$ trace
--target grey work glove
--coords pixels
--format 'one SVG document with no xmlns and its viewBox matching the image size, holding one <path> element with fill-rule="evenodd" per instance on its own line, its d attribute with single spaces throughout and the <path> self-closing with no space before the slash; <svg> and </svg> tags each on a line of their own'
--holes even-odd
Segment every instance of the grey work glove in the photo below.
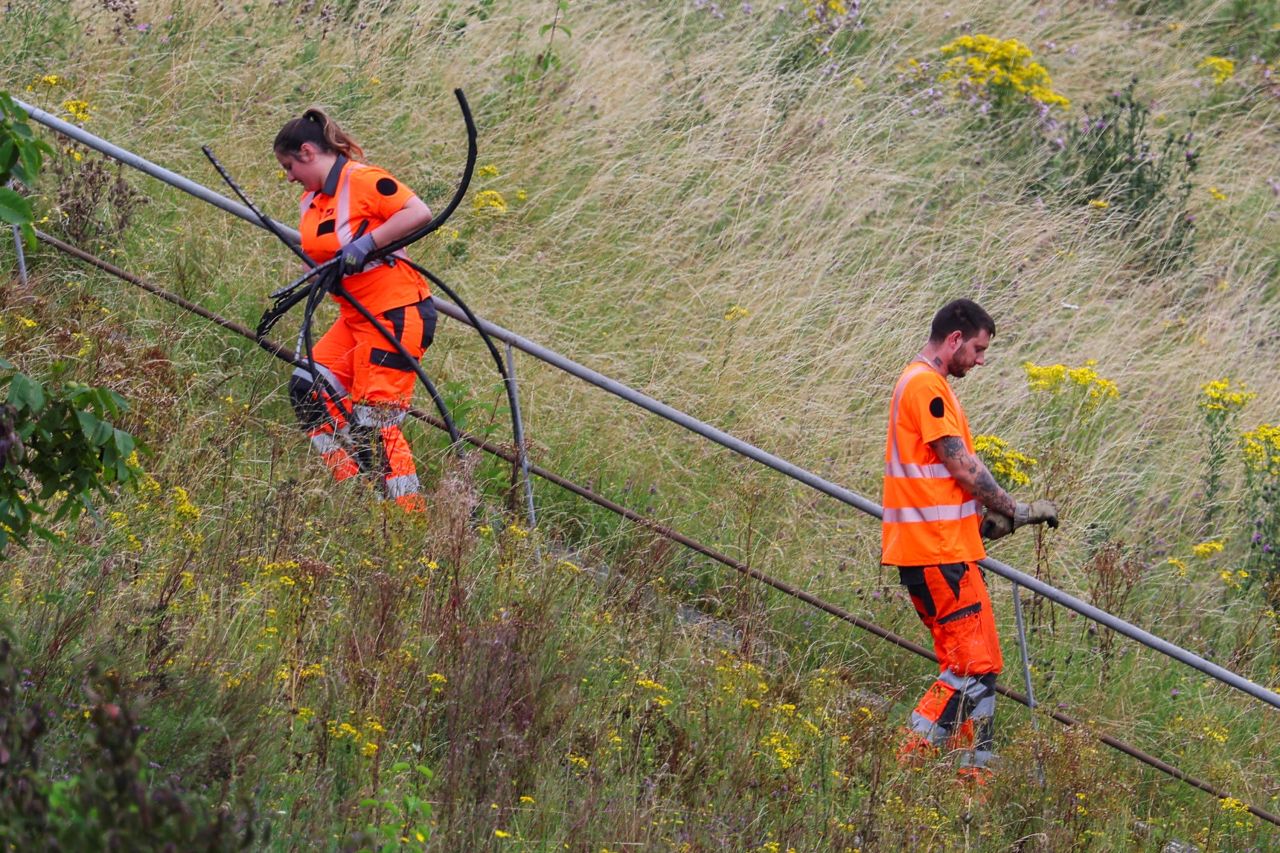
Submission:
<svg viewBox="0 0 1280 853">
<path fill-rule="evenodd" d="M 983 539 L 990 541 L 995 541 L 1011 534 L 1014 528 L 1014 521 L 1009 516 L 992 509 L 987 508 L 980 526 L 980 534 Z"/>
<path fill-rule="evenodd" d="M 342 271 L 344 275 L 351 275 L 359 272 L 364 266 L 368 256 L 376 247 L 371 234 L 366 234 L 355 239 L 341 248 L 340 253 Z"/>
<path fill-rule="evenodd" d="M 1055 530 L 1059 525 L 1057 505 L 1052 500 L 1042 499 L 1026 503 L 1016 503 L 1014 516 L 1012 522 L 1015 530 L 1028 524 L 1043 523 Z"/>
</svg>

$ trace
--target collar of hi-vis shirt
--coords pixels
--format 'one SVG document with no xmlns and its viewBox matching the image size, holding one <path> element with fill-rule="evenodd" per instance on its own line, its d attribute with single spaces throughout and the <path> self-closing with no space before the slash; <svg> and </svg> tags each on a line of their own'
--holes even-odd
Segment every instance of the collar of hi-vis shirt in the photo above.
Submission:
<svg viewBox="0 0 1280 853">
<path fill-rule="evenodd" d="M 333 166 L 326 177 L 319 194 L 331 197 L 336 194 L 339 180 L 343 169 L 349 160 L 345 155 L 339 154 Z"/>
</svg>

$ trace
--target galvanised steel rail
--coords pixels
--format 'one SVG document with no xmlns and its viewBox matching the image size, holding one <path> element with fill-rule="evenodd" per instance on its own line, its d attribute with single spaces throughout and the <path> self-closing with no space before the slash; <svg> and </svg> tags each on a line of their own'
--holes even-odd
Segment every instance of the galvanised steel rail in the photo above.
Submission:
<svg viewBox="0 0 1280 853">
<path fill-rule="evenodd" d="M 847 622 L 903 649 L 937 663 L 933 652 L 880 626 L 819 598 L 798 587 L 770 576 L 664 525 L 537 465 L 530 465 L 526 455 L 462 432 L 461 439 L 476 447 L 510 462 L 527 466 L 528 471 L 616 514 L 830 615 Z M 236 323 L 125 271 L 79 248 L 37 231 L 40 240 L 62 251 L 246 338 L 287 363 L 305 364 L 304 359 L 288 349 Z M 1178 780 L 1223 800 L 1229 797 L 1228 793 L 1132 745 L 1106 734 L 1094 732 L 1099 741 Z M 1030 693 L 1023 694 L 998 683 L 997 692 L 1034 710 L 1037 706 Z M 412 416 L 443 431 L 449 430 L 443 421 L 417 409 L 409 409 Z M 1248 810 L 1259 818 L 1280 827 L 1280 816 L 1246 803 Z M 1058 711 L 1047 711 L 1049 717 L 1068 727 L 1081 726 L 1081 721 Z"/>
<path fill-rule="evenodd" d="M 482 319 L 479 324 L 487 332 L 538 359 L 677 424 L 740 455 L 753 460 L 874 517 L 881 518 L 883 509 L 873 501 L 748 443 L 510 331 Z M 1280 695 L 1245 678 L 991 557 L 980 563 L 985 568 L 1125 636 L 1262 701 L 1280 710 Z M 44 111 L 14 99 L 36 121 L 257 225 L 265 228 L 247 208 Z M 439 311 L 470 325 L 460 310 L 447 301 L 438 300 Z M 298 240 L 297 230 L 281 226 L 281 231 Z"/>
</svg>

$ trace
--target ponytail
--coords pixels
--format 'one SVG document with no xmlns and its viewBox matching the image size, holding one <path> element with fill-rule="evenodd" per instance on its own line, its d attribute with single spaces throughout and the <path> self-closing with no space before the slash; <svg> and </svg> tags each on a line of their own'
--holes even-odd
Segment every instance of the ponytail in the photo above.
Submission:
<svg viewBox="0 0 1280 853">
<path fill-rule="evenodd" d="M 363 159 L 364 152 L 357 142 L 340 127 L 336 122 L 320 109 L 311 107 L 301 117 L 287 122 L 278 133 L 273 145 L 274 150 L 283 154 L 295 154 L 301 150 L 302 143 L 311 143 L 322 151 L 340 154 L 354 160 Z"/>
</svg>

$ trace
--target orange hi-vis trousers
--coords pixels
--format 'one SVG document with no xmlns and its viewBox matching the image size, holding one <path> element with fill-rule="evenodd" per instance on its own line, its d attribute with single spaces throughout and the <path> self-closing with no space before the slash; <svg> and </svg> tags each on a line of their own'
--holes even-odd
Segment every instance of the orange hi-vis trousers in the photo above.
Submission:
<svg viewBox="0 0 1280 853">
<path fill-rule="evenodd" d="M 412 453 L 400 427 L 411 400 L 417 377 L 412 365 L 364 318 L 345 307 L 337 322 L 313 345 L 316 376 L 306 367 L 296 367 L 288 386 L 296 415 L 336 480 L 343 481 L 363 471 L 380 476 L 384 496 L 408 508 L 420 508 L 419 481 Z M 437 316 L 430 298 L 416 304 L 393 309 L 377 317 L 380 324 L 391 331 L 415 359 L 421 358 L 433 339 Z"/>
<path fill-rule="evenodd" d="M 963 766 L 986 767 L 993 757 L 993 744 L 996 678 L 1004 666 L 989 595 L 982 572 L 975 562 L 901 568 L 902 579 L 921 621 L 931 633 L 940 668 L 939 675 L 924 694 L 911 715 L 911 730 L 939 748 L 948 743 L 966 750 L 960 761 Z"/>
</svg>

